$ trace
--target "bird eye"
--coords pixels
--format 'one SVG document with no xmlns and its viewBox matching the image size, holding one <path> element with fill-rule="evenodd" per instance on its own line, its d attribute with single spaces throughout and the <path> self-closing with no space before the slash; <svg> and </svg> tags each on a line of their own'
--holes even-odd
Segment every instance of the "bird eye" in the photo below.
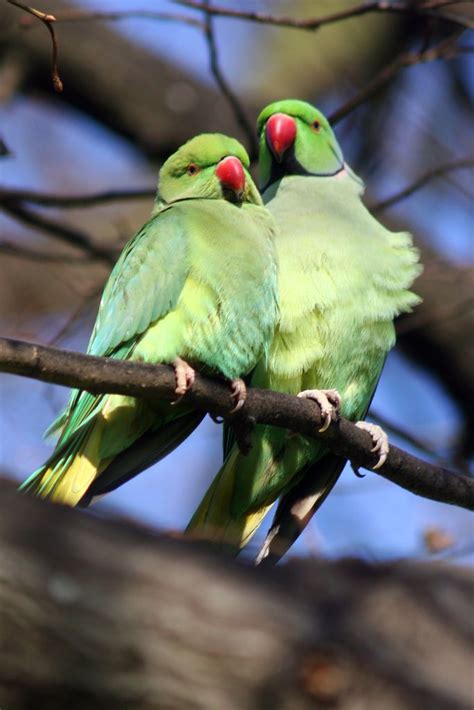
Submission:
<svg viewBox="0 0 474 710">
<path fill-rule="evenodd" d="M 316 120 L 312 122 L 312 128 L 317 132 L 319 132 L 321 129 L 321 125 L 320 121 Z"/>
<path fill-rule="evenodd" d="M 200 170 L 199 166 L 194 163 L 191 163 L 187 168 L 187 174 L 190 176 L 196 175 Z"/>
</svg>

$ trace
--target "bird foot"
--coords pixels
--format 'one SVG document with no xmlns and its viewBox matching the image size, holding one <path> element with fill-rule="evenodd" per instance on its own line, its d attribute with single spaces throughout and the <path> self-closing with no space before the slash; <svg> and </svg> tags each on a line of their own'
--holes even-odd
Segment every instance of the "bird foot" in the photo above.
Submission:
<svg viewBox="0 0 474 710">
<path fill-rule="evenodd" d="M 175 394 L 179 396 L 171 403 L 174 405 L 178 403 L 195 382 L 195 370 L 184 360 L 178 357 L 173 361 L 172 365 L 175 371 L 175 379 L 176 383 Z"/>
<path fill-rule="evenodd" d="M 324 425 L 318 430 L 321 433 L 327 430 L 333 418 L 336 419 L 339 412 L 339 408 L 341 403 L 341 397 L 337 390 L 333 389 L 325 390 L 315 390 L 304 390 L 297 395 L 298 397 L 311 400 L 316 402 L 320 408 L 321 412 L 321 416 L 324 421 Z"/>
<path fill-rule="evenodd" d="M 379 458 L 376 464 L 371 468 L 374 470 L 380 468 L 386 461 L 389 450 L 388 436 L 380 426 L 363 421 L 359 421 L 355 425 L 359 428 L 369 433 L 372 439 L 373 444 L 372 453 L 379 453 Z"/>
<path fill-rule="evenodd" d="M 234 414 L 240 410 L 244 404 L 246 400 L 247 396 L 247 389 L 244 381 L 240 378 L 231 381 L 231 394 L 232 398 L 235 402 L 235 406 L 228 414 Z"/>
</svg>

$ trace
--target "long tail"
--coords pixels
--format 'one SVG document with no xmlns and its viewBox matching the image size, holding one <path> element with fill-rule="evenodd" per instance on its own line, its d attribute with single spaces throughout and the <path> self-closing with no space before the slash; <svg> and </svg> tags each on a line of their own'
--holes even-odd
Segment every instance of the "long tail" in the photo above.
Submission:
<svg viewBox="0 0 474 710">
<path fill-rule="evenodd" d="M 264 505 L 255 510 L 236 515 L 233 511 L 233 506 L 235 499 L 235 488 L 238 465 L 241 464 L 241 455 L 237 447 L 234 447 L 216 476 L 186 529 L 186 533 L 193 538 L 212 542 L 231 554 L 237 554 L 249 541 L 258 528 L 272 504 Z"/>
<path fill-rule="evenodd" d="M 103 417 L 98 416 L 89 425 L 79 429 L 75 435 L 62 446 L 57 449 L 44 465 L 31 474 L 20 486 L 20 490 L 31 492 L 40 497 L 71 506 L 77 505 L 90 485 L 108 463 L 110 459 L 103 459 L 100 455 L 100 448 L 105 422 Z"/>
<path fill-rule="evenodd" d="M 133 478 L 146 469 L 159 461 L 183 442 L 201 422 L 204 416 L 202 412 L 191 411 L 183 414 L 179 417 L 147 431 L 125 450 L 119 453 L 92 483 L 85 496 L 81 501 L 81 506 L 88 506 L 94 498 L 109 493 Z"/>
<path fill-rule="evenodd" d="M 319 461 L 307 467 L 298 483 L 282 495 L 270 529 L 256 559 L 256 564 L 275 565 L 299 537 L 332 490 L 346 464 L 346 460 L 332 454 L 328 454 Z"/>
</svg>

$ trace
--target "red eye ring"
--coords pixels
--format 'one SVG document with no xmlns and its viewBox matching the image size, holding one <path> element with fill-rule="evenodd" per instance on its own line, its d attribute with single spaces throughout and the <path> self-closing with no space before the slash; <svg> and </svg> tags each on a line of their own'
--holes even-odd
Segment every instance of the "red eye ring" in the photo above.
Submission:
<svg viewBox="0 0 474 710">
<path fill-rule="evenodd" d="M 319 120 L 314 120 L 312 124 L 312 128 L 317 132 L 319 132 L 321 129 L 321 124 Z"/>
<path fill-rule="evenodd" d="M 200 170 L 199 166 L 194 163 L 190 163 L 192 164 L 189 164 L 186 171 L 189 176 L 193 176 L 197 174 Z"/>
</svg>

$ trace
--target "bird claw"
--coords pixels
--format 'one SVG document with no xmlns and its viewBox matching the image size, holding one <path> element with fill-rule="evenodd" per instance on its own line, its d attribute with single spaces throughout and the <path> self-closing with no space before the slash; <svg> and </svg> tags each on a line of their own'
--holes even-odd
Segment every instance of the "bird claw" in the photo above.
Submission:
<svg viewBox="0 0 474 710">
<path fill-rule="evenodd" d="M 178 395 L 176 399 L 172 401 L 171 405 L 176 405 L 193 385 L 195 380 L 195 370 L 184 360 L 178 357 L 173 361 L 172 365 L 175 371 L 175 379 L 176 383 L 175 394 Z"/>
<path fill-rule="evenodd" d="M 389 450 L 388 436 L 380 426 L 363 421 L 356 422 L 357 427 L 367 432 L 371 436 L 373 444 L 371 452 L 380 454 L 376 465 L 372 466 L 372 470 L 376 470 L 382 466 L 386 461 Z"/>
<path fill-rule="evenodd" d="M 236 402 L 234 407 L 228 414 L 234 414 L 240 410 L 244 404 L 247 398 L 247 388 L 244 381 L 239 378 L 231 381 L 231 395 L 232 399 Z"/>
<path fill-rule="evenodd" d="M 339 408 L 341 403 L 341 397 L 337 390 L 333 389 L 325 390 L 304 390 L 297 395 L 298 397 L 311 400 L 316 402 L 320 408 L 321 412 L 321 416 L 324 421 L 323 425 L 318 431 L 321 433 L 327 430 L 333 418 L 336 418 L 339 412 Z"/>
</svg>

